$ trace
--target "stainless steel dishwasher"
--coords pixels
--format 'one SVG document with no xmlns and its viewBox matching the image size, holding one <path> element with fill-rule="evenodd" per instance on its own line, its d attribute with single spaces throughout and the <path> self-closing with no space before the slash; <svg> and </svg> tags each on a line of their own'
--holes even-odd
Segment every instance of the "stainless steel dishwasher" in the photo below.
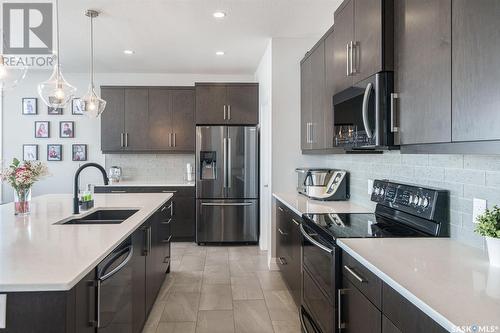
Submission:
<svg viewBox="0 0 500 333">
<path fill-rule="evenodd" d="M 134 254 L 131 238 L 130 236 L 122 243 L 97 266 L 97 310 L 98 326 L 97 331 L 100 333 L 132 333 L 132 269 L 131 260 Z"/>
</svg>

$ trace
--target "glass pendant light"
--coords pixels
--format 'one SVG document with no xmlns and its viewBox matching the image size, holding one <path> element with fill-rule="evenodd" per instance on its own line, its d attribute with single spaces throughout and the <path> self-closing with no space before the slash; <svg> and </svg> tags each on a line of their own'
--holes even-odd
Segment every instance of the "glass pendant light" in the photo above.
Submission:
<svg viewBox="0 0 500 333">
<path fill-rule="evenodd" d="M 88 116 L 93 118 L 97 118 L 104 110 L 106 105 L 106 101 L 102 99 L 98 95 L 95 90 L 94 79 L 94 36 L 93 19 L 100 14 L 94 10 L 87 10 L 85 14 L 90 18 L 90 81 L 87 93 L 82 98 L 82 109 L 84 113 Z"/>
<path fill-rule="evenodd" d="M 38 92 L 41 98 L 47 106 L 55 108 L 64 108 L 74 96 L 76 88 L 67 82 L 62 75 L 60 61 L 60 44 L 59 17 L 59 11 L 58 0 L 56 0 L 56 32 L 57 36 L 56 41 L 56 63 L 54 66 L 53 73 L 47 81 L 43 82 L 38 85 Z"/>
</svg>

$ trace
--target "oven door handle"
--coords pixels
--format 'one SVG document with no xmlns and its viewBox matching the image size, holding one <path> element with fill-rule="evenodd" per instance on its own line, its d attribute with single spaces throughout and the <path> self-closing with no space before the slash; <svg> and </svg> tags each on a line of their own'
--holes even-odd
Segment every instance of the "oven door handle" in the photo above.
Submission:
<svg viewBox="0 0 500 333">
<path fill-rule="evenodd" d="M 314 245 L 318 247 L 324 251 L 330 254 L 334 253 L 333 252 L 333 249 L 331 249 L 321 244 L 312 238 L 304 229 L 302 225 L 299 226 L 301 232 L 304 237 Z"/>
<path fill-rule="evenodd" d="M 368 118 L 368 105 L 370 97 L 372 90 L 373 85 L 370 81 L 366 87 L 363 100 L 362 111 L 363 124 L 367 135 L 367 137 L 371 139 L 373 137 L 373 133 L 370 127 L 369 121 Z"/>
</svg>

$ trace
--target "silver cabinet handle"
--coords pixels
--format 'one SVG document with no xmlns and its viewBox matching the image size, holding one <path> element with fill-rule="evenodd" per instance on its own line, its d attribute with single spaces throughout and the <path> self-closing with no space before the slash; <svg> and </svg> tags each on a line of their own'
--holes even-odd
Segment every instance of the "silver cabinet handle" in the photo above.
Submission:
<svg viewBox="0 0 500 333">
<path fill-rule="evenodd" d="M 283 236 L 287 236 L 288 234 L 284 232 L 279 228 L 278 229 L 279 233 Z"/>
<path fill-rule="evenodd" d="M 231 105 L 228 105 L 227 110 L 228 121 L 229 120 L 231 120 Z"/>
<path fill-rule="evenodd" d="M 126 132 L 125 135 L 125 147 L 128 147 L 128 132 Z"/>
<path fill-rule="evenodd" d="M 223 107 L 223 115 L 225 121 L 227 117 L 227 107 L 225 104 Z"/>
<path fill-rule="evenodd" d="M 124 133 L 121 133 L 120 136 L 120 145 L 123 149 L 124 145 Z"/>
<path fill-rule="evenodd" d="M 351 268 L 346 265 L 344 265 L 344 269 L 348 272 L 356 279 L 361 283 L 363 283 L 368 282 L 360 276 Z"/>
<path fill-rule="evenodd" d="M 283 208 L 278 206 L 278 209 L 283 212 L 285 210 Z"/>
<path fill-rule="evenodd" d="M 171 223 L 172 222 L 172 218 L 171 218 L 167 221 L 162 222 L 159 224 L 166 225 L 167 225 Z"/>
<path fill-rule="evenodd" d="M 172 147 L 172 133 L 169 133 L 168 136 L 168 141 L 169 139 L 168 146 L 171 147 Z"/>
<path fill-rule="evenodd" d="M 368 105 L 370 97 L 372 90 L 373 85 L 370 81 L 367 86 L 365 90 L 364 97 L 363 96 L 362 113 L 363 123 L 366 133 L 367 133 L 367 137 L 371 139 L 373 137 L 373 133 L 370 127 L 369 121 L 368 118 Z"/>
<path fill-rule="evenodd" d="M 132 258 L 133 254 L 133 246 L 126 247 L 126 251 L 123 251 L 124 253 L 121 253 L 120 256 L 124 254 L 126 252 L 128 252 L 127 258 L 111 271 L 101 277 L 99 277 L 99 281 L 102 282 L 106 281 L 108 279 L 114 275 L 118 272 L 125 266 L 129 263 Z"/>
<path fill-rule="evenodd" d="M 281 265 L 286 265 L 287 264 L 286 260 L 282 257 L 279 257 L 278 260 L 280 261 Z"/>
<path fill-rule="evenodd" d="M 173 216 L 174 216 L 174 202 L 172 201 L 169 207 L 170 209 L 170 215 Z"/>
<path fill-rule="evenodd" d="M 176 193 L 178 192 L 175 190 L 162 190 L 162 193 L 173 193 L 171 194 Z"/>
<path fill-rule="evenodd" d="M 114 193 L 127 193 L 127 191 L 123 190 L 112 190 L 109 192 Z"/>
<path fill-rule="evenodd" d="M 321 244 L 312 238 L 304 229 L 302 225 L 299 226 L 301 232 L 304 237 L 314 245 L 326 252 L 330 254 L 334 253 L 333 252 L 333 249 L 331 249 Z"/>
<path fill-rule="evenodd" d="M 250 206 L 254 204 L 252 203 L 246 202 L 244 203 L 203 203 L 200 205 L 205 206 Z"/>
<path fill-rule="evenodd" d="M 173 146 L 176 147 L 176 133 L 173 133 Z"/>
<path fill-rule="evenodd" d="M 359 42 L 355 41 L 357 42 L 351 42 L 351 74 L 357 74 L 359 73 L 358 64 L 358 49 L 360 46 Z"/>
<path fill-rule="evenodd" d="M 162 240 L 163 243 L 167 243 L 170 242 L 170 241 L 172 237 L 172 235 L 170 235 L 168 239 Z"/>
<path fill-rule="evenodd" d="M 339 331 L 345 328 L 346 327 L 345 323 L 342 322 L 342 295 L 344 295 L 346 293 L 347 289 L 338 289 L 337 293 L 338 299 L 337 297 L 338 319 L 338 327 Z"/>
<path fill-rule="evenodd" d="M 97 316 L 96 325 L 97 328 L 100 328 L 100 318 L 101 304 L 100 300 L 101 296 L 101 282 L 99 279 L 95 282 L 97 283 L 96 308 L 96 312 Z"/>
<path fill-rule="evenodd" d="M 354 49 L 354 45 L 353 41 L 350 41 L 350 59 L 350 75 L 354 74 L 354 63 L 353 65 L 354 59 L 353 54 Z"/>
<path fill-rule="evenodd" d="M 228 155 L 227 153 L 228 158 L 227 174 L 228 174 L 227 179 L 227 187 L 230 188 L 232 187 L 232 163 L 231 144 L 231 138 L 228 138 L 227 141 L 228 148 L 227 149 Z"/>
<path fill-rule="evenodd" d="M 291 220 L 298 226 L 301 224 L 294 219 Z"/>
<path fill-rule="evenodd" d="M 350 47 L 348 42 L 346 45 L 346 75 L 349 76 L 350 76 L 350 66 L 349 62 L 350 58 Z"/>
<path fill-rule="evenodd" d="M 161 212 L 165 211 L 167 208 L 167 206 L 163 206 L 165 207 L 162 207 Z"/>
<path fill-rule="evenodd" d="M 391 93 L 390 98 L 391 102 L 390 103 L 390 114 L 391 118 L 390 122 L 391 132 L 394 133 L 399 132 L 399 127 L 395 125 L 396 123 L 396 113 L 395 109 L 396 99 L 400 98 L 399 97 L 399 94 L 395 93 Z M 399 122 L 399 118 L 397 122 L 398 124 Z"/>
<path fill-rule="evenodd" d="M 96 317 L 95 309 L 91 306 L 92 302 L 89 301 L 96 298 L 96 288 L 98 284 L 98 281 L 93 280 L 89 280 L 88 282 L 87 280 L 88 296 L 88 320 L 89 326 L 93 327 L 97 327 L 98 323 L 98 321 Z"/>
</svg>

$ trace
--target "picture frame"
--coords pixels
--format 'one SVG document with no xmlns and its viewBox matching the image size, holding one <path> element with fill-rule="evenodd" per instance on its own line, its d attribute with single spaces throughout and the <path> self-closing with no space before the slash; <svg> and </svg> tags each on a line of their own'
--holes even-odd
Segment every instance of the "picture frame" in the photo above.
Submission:
<svg viewBox="0 0 500 333">
<path fill-rule="evenodd" d="M 51 106 L 47 107 L 47 114 L 50 115 L 63 115 L 63 108 L 58 108 L 50 107 Z"/>
<path fill-rule="evenodd" d="M 50 138 L 50 122 L 48 121 L 35 121 L 34 124 L 34 137 L 37 138 Z"/>
<path fill-rule="evenodd" d="M 47 147 L 47 161 L 62 161 L 62 147 L 64 147 L 60 144 L 48 144 Z"/>
<path fill-rule="evenodd" d="M 22 98 L 22 114 L 25 115 L 37 115 L 38 113 L 37 102 L 37 98 L 35 97 L 28 97 L 26 98 Z"/>
<path fill-rule="evenodd" d="M 59 137 L 62 138 L 74 138 L 75 125 L 74 121 L 60 121 L 59 124 Z"/>
<path fill-rule="evenodd" d="M 73 116 L 74 115 L 83 115 L 85 109 L 83 100 L 80 98 L 73 98 L 72 101 L 71 106 Z"/>
<path fill-rule="evenodd" d="M 88 145 L 86 144 L 73 144 L 72 147 L 72 161 L 87 161 L 88 157 Z"/>
<path fill-rule="evenodd" d="M 38 160 L 38 145 L 36 144 L 24 144 L 23 147 L 23 160 L 26 161 L 34 161 Z"/>
</svg>

